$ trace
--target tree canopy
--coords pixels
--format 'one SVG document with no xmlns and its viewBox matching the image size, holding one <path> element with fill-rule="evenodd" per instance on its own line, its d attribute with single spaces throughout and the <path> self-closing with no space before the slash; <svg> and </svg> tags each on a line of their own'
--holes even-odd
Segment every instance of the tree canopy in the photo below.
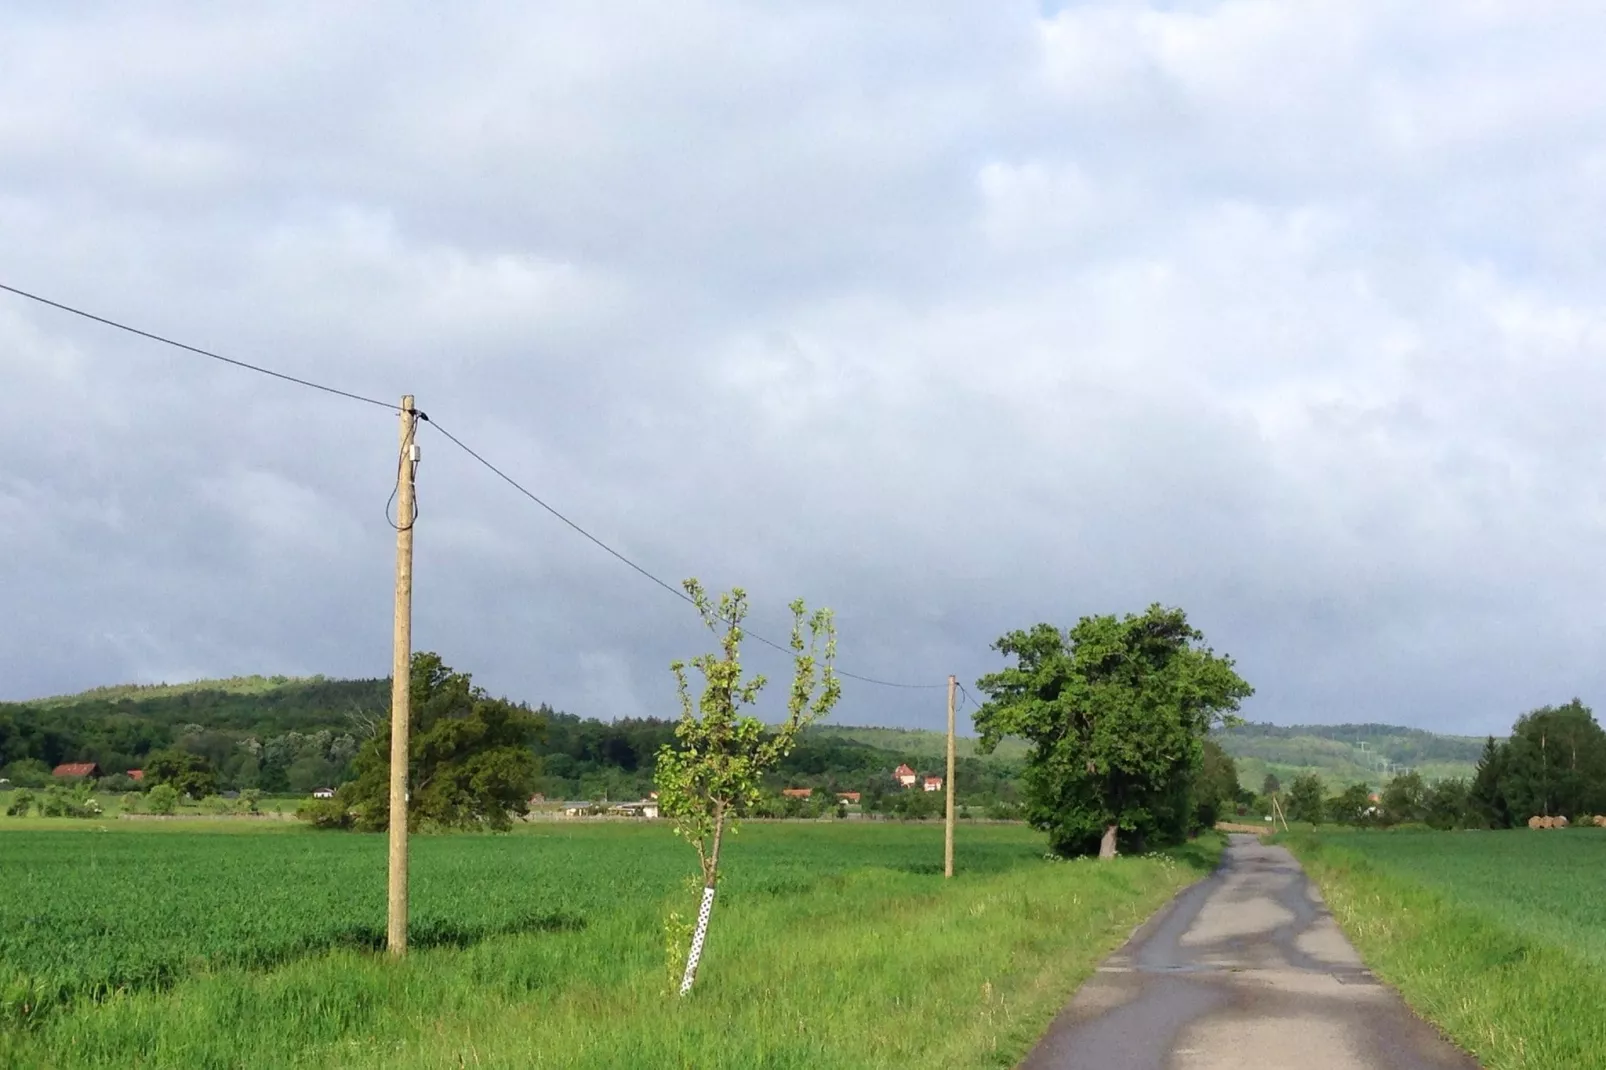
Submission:
<svg viewBox="0 0 1606 1070">
<path fill-rule="evenodd" d="M 976 681 L 988 699 L 974 717 L 985 750 L 1007 735 L 1020 736 L 1031 744 L 1025 776 L 1029 820 L 1049 834 L 1051 848 L 1059 854 L 1114 853 L 1118 831 L 1130 832 L 1140 844 L 1150 837 L 1180 835 L 1187 825 L 1192 776 L 1202 763 L 1204 738 L 1214 724 L 1229 720 L 1253 690 L 1236 672 L 1232 661 L 1202 645 L 1203 634 L 1190 626 L 1182 610 L 1154 605 L 1142 614 L 1088 616 L 1066 632 L 1046 623 L 1003 635 L 993 646 L 1016 664 Z"/>
<path fill-rule="evenodd" d="M 531 746 L 542 727 L 541 718 L 526 707 L 495 698 L 473 685 L 470 675 L 453 671 L 436 653 L 420 652 L 413 655 L 410 673 L 411 716 L 408 818 L 410 828 L 426 825 L 448 828 L 487 827 L 500 830 L 510 827 L 512 816 L 526 814 L 531 786 L 539 767 Z M 361 829 L 387 829 L 389 822 L 389 718 L 361 745 L 355 760 L 357 778 L 340 789 L 337 801 Z"/>
</svg>

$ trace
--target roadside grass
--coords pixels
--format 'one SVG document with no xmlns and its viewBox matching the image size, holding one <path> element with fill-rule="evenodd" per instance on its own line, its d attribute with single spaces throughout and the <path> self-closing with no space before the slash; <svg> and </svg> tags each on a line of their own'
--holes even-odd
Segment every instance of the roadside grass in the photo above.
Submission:
<svg viewBox="0 0 1606 1070">
<path fill-rule="evenodd" d="M 1597 924 L 1606 908 L 1606 834 L 1597 829 L 1547 832 L 1514 831 L 1467 833 L 1422 832 L 1321 835 L 1297 832 L 1283 837 L 1320 888 L 1332 912 L 1370 967 L 1401 992 L 1407 1002 L 1491 1070 L 1573 1070 L 1606 1065 L 1606 935 Z"/>
<path fill-rule="evenodd" d="M 227 967 L 202 970 L 164 991 L 130 991 L 62 1012 L 27 1028 L 0 1029 L 0 1066 L 20 1067 L 697 1067 L 854 1068 L 905 1065 L 918 1059 L 961 1068 L 1014 1066 L 1097 962 L 1170 897 L 1216 863 L 1221 838 L 1211 835 L 1170 853 L 1104 863 L 1027 859 L 961 873 L 951 881 L 913 864 L 788 867 L 721 896 L 697 988 L 688 1000 L 675 998 L 664 924 L 668 912 L 696 906 L 692 890 L 677 877 L 588 912 L 585 927 L 489 938 L 469 946 L 419 950 L 398 964 L 370 952 L 337 949 L 264 971 Z M 754 836 L 776 852 L 795 844 L 805 858 L 824 859 L 835 837 L 776 827 Z M 921 830 L 936 847 L 941 829 Z M 854 831 L 871 843 L 881 830 Z"/>
</svg>

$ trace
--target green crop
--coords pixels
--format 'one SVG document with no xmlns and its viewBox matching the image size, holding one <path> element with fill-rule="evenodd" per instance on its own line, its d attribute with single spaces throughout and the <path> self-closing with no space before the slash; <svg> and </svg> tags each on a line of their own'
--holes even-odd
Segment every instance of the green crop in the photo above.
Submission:
<svg viewBox="0 0 1606 1070">
<path fill-rule="evenodd" d="M 220 967 L 269 968 L 309 954 L 340 948 L 378 950 L 384 945 L 386 842 L 383 836 L 305 832 L 269 834 L 170 831 L 108 834 L 7 830 L 0 837 L 0 1021 L 26 1022 L 78 1001 L 100 1001 L 118 993 L 165 988 L 194 973 Z M 410 940 L 413 947 L 467 946 L 494 935 L 583 928 L 597 917 L 625 912 L 657 912 L 692 871 L 690 859 L 661 826 L 586 825 L 528 830 L 512 835 L 422 836 L 412 842 Z M 792 894 L 834 874 L 865 867 L 941 872 L 931 830 L 821 825 L 767 829 L 733 841 L 725 897 Z M 1038 856 L 1036 836 L 1023 829 L 1002 829 L 969 849 L 970 867 L 995 872 Z"/>
</svg>

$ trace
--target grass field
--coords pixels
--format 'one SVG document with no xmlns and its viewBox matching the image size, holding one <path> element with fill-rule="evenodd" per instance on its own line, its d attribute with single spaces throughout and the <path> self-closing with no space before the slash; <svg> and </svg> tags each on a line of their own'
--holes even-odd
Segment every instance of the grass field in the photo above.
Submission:
<svg viewBox="0 0 1606 1070">
<path fill-rule="evenodd" d="M 1606 1065 L 1606 830 L 1591 829 L 1539 832 L 1524 829 L 1498 832 L 1297 833 L 1285 839 L 1321 888 L 1334 914 L 1368 963 L 1423 1014 L 1491 1069 L 1568 1070 Z"/>
<path fill-rule="evenodd" d="M 179 828 L 113 823 L 108 831 L 0 827 L 0 1066 L 366 1067 L 506 1066 L 869 1067 L 932 1060 L 950 1066 L 1012 1066 L 1102 954 L 1213 860 L 1213 840 L 1171 856 L 1100 863 L 1044 861 L 1040 836 L 1018 825 L 962 827 L 959 877 L 942 881 L 940 826 L 753 823 L 733 842 L 698 989 L 688 1001 L 673 999 L 664 924 L 669 911 L 694 912 L 691 853 L 660 826 L 588 823 L 523 829 L 511 835 L 417 837 L 413 853 L 413 955 L 398 965 L 374 951 L 384 927 L 384 838 L 221 823 Z"/>
</svg>

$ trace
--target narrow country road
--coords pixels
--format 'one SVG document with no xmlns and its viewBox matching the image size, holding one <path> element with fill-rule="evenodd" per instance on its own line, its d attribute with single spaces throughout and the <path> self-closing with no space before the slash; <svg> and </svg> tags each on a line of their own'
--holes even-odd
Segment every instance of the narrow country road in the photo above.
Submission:
<svg viewBox="0 0 1606 1070">
<path fill-rule="evenodd" d="M 1476 1070 L 1476 1062 L 1443 1039 L 1365 969 L 1294 858 L 1283 848 L 1264 845 L 1251 835 L 1232 835 L 1221 869 L 1181 895 L 1090 977 L 1022 1066 L 1022 1070 L 1453 1070 Z"/>
</svg>

